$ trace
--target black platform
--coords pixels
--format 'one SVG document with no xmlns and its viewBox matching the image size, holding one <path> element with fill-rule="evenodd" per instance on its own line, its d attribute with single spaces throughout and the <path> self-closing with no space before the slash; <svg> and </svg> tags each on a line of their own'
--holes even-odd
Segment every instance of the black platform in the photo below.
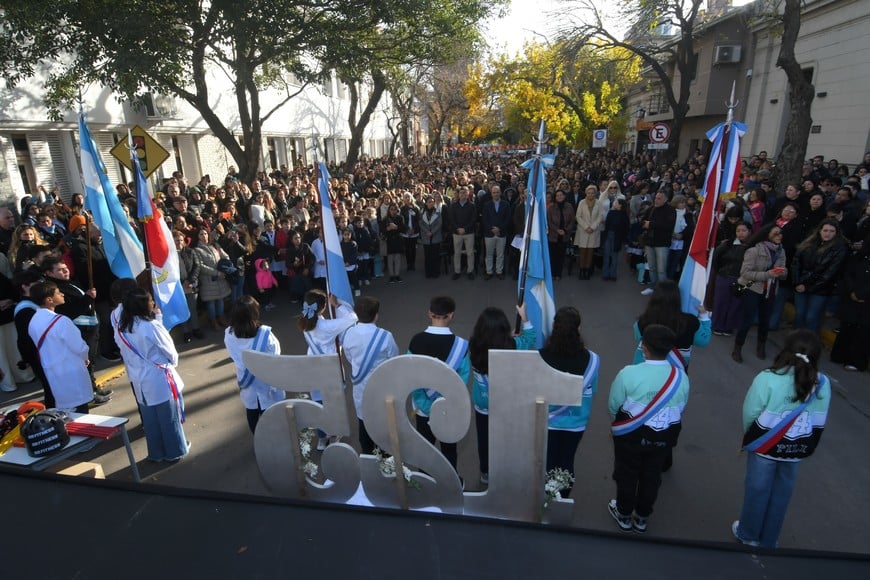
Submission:
<svg viewBox="0 0 870 580">
<path fill-rule="evenodd" d="M 475 518 L 308 503 L 96 480 L 79 479 L 0 468 L 0 502 L 4 527 L 0 549 L 3 578 L 51 579 L 215 578 L 434 579 L 470 578 L 481 579 L 678 578 L 766 579 L 785 578 L 870 578 L 870 557 L 784 550 L 775 554 L 746 550 L 739 545 L 665 542 L 654 539 Z"/>
</svg>

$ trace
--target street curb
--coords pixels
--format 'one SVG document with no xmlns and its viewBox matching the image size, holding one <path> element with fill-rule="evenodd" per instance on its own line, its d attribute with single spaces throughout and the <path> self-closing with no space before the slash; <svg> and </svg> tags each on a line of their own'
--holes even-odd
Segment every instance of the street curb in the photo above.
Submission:
<svg viewBox="0 0 870 580">
<path fill-rule="evenodd" d="M 95 381 L 98 388 L 101 388 L 102 386 L 110 381 L 123 376 L 126 372 L 125 366 L 121 364 L 95 373 Z"/>
</svg>

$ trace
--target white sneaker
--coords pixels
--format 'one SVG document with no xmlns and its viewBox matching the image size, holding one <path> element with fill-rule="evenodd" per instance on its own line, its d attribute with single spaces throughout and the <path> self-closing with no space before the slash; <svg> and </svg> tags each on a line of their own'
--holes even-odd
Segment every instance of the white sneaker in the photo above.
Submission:
<svg viewBox="0 0 870 580">
<path fill-rule="evenodd" d="M 4 381 L 0 382 L 0 391 L 5 392 L 14 392 L 18 389 L 17 385 L 9 383 L 8 383 Z"/>
<path fill-rule="evenodd" d="M 654 289 L 652 288 L 646 288 L 640 293 L 644 296 L 648 296 L 651 295 L 654 291 Z"/>
<path fill-rule="evenodd" d="M 735 520 L 732 524 L 731 528 L 732 534 L 737 541 L 747 546 L 756 547 L 760 546 L 760 542 L 756 541 L 743 540 L 739 537 L 738 532 L 739 524 L 739 520 Z"/>
<path fill-rule="evenodd" d="M 357 297 L 361 295 L 361 291 L 358 289 L 356 290 L 354 290 L 354 296 Z"/>
<path fill-rule="evenodd" d="M 845 370 L 850 371 L 855 371 L 859 370 L 855 366 L 850 364 L 846 364 L 844 367 Z"/>
</svg>

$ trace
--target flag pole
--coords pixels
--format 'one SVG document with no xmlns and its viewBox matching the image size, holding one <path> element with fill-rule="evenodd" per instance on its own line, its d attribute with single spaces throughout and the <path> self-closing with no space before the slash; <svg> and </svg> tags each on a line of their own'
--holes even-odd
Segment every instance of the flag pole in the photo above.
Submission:
<svg viewBox="0 0 870 580">
<path fill-rule="evenodd" d="M 323 221 L 323 215 L 322 206 L 324 193 L 320 191 L 320 183 L 321 175 L 320 166 L 317 153 L 317 143 L 315 139 L 314 144 L 314 158 L 315 181 L 321 210 L 320 213 L 321 227 L 319 235 L 323 248 L 324 264 L 326 272 L 325 281 L 326 279 L 327 307 L 328 317 L 333 319 L 337 316 L 334 308 L 331 304 L 329 298 L 331 294 L 331 289 L 329 275 L 329 260 L 328 251 L 326 251 L 325 228 Z M 326 194 L 328 198 L 328 190 Z"/>
<path fill-rule="evenodd" d="M 535 214 L 537 203 L 537 188 L 540 175 L 542 161 L 541 157 L 543 144 L 548 140 L 545 137 L 545 123 L 542 119 L 540 126 L 538 137 L 533 139 L 537 146 L 532 173 L 533 177 L 531 190 L 526 194 L 531 196 L 529 203 L 529 210 L 526 216 L 525 230 L 523 240 L 522 262 L 520 265 L 520 282 L 517 300 L 517 306 L 522 306 L 524 302 L 525 289 L 527 277 L 528 263 L 528 256 L 530 244 L 531 230 Z M 515 332 L 518 334 L 522 332 L 522 317 L 517 313 L 515 325 Z"/>
<path fill-rule="evenodd" d="M 142 245 L 143 249 L 144 265 L 144 270 L 137 278 L 137 282 L 139 286 L 153 293 L 152 280 L 152 270 L 149 255 L 148 240 L 148 236 L 143 235 Z M 128 140 L 127 147 L 131 155 L 138 155 L 133 144 L 132 135 L 132 131 L 128 128 Z M 138 186 L 136 191 L 137 203 L 137 209 L 139 206 L 139 200 L 142 195 L 148 196 L 148 191 L 139 191 Z M 138 223 L 143 223 L 148 220 L 141 219 L 137 216 Z M 134 182 L 136 182 L 135 175 L 135 165 L 133 168 L 134 178 Z M 147 180 L 145 180 L 144 184 L 147 189 Z"/>
<path fill-rule="evenodd" d="M 88 290 L 94 288 L 93 269 L 92 243 L 91 238 L 91 218 L 87 210 L 82 207 L 82 214 L 85 220 L 86 232 L 85 231 L 86 243 L 87 266 L 88 282 Z M 79 113 L 80 117 L 84 118 L 83 105 L 83 99 L 80 87 L 78 93 L 77 100 L 79 108 Z M 85 181 L 83 177 L 83 182 Z"/>
</svg>

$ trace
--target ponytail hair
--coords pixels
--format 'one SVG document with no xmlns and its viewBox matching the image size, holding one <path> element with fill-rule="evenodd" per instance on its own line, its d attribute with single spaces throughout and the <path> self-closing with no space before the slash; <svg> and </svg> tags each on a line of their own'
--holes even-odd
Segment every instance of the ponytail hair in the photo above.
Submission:
<svg viewBox="0 0 870 580">
<path fill-rule="evenodd" d="M 319 315 L 323 313 L 326 307 L 327 301 L 327 297 L 325 292 L 319 289 L 312 289 L 307 291 L 303 298 L 302 309 L 302 313 L 297 320 L 297 327 L 300 331 L 305 332 L 313 330 L 316 326 L 318 321 Z"/>
<path fill-rule="evenodd" d="M 817 334 L 807 329 L 800 329 L 787 334 L 782 351 L 777 355 L 770 370 L 778 374 L 785 374 L 789 368 L 794 368 L 794 385 L 795 391 L 794 402 L 801 402 L 806 400 L 818 380 L 818 366 L 822 349 L 822 344 Z"/>
</svg>

